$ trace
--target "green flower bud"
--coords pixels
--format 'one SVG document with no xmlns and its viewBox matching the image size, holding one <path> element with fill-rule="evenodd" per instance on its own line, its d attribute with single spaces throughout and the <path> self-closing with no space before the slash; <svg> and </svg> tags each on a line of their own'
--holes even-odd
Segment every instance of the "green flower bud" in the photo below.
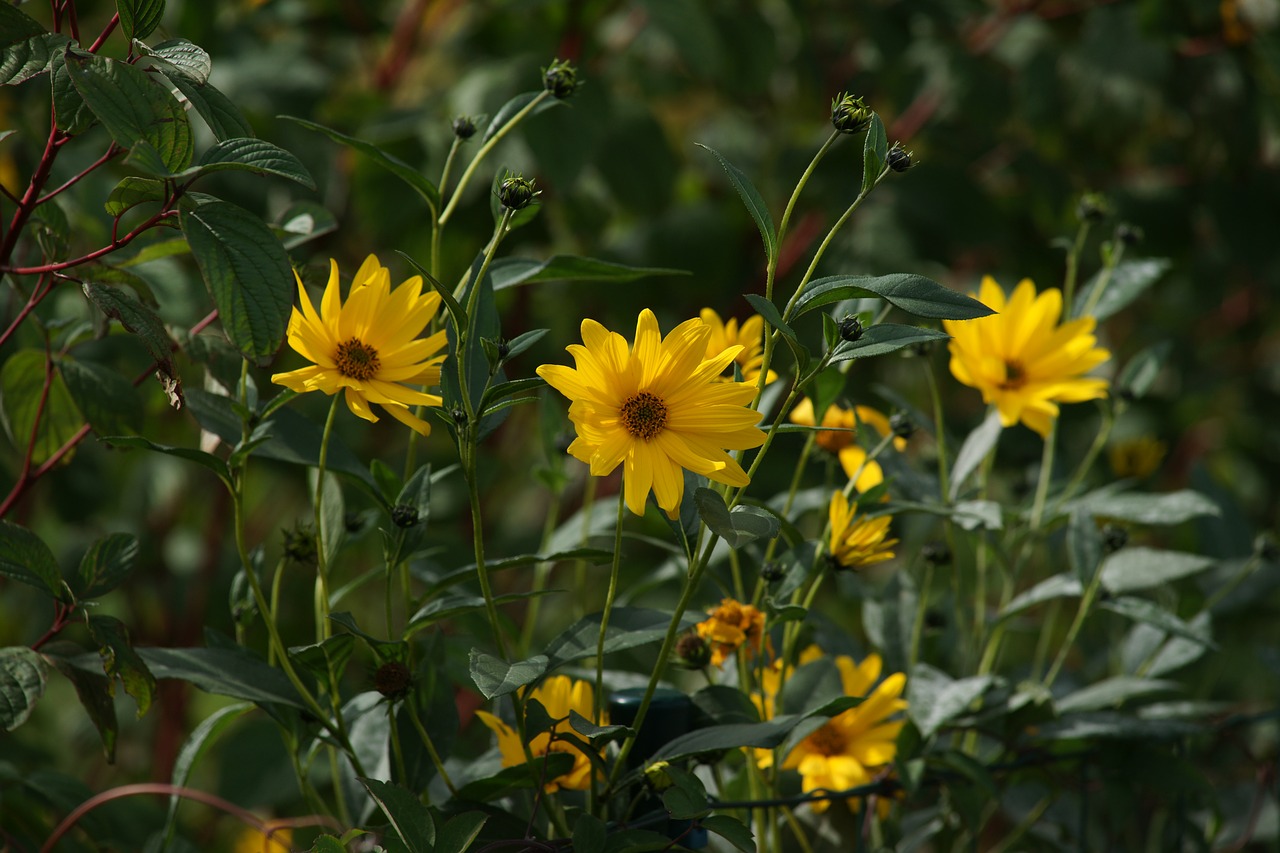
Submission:
<svg viewBox="0 0 1280 853">
<path fill-rule="evenodd" d="M 407 504 L 397 504 L 392 510 L 391 515 L 392 521 L 397 527 L 404 528 L 414 527 L 419 522 L 419 514 L 417 508 Z"/>
<path fill-rule="evenodd" d="M 452 122 L 451 126 L 454 133 L 457 138 L 464 141 L 469 139 L 475 134 L 477 129 L 475 118 L 465 115 L 458 115 Z"/>
<path fill-rule="evenodd" d="M 282 530 L 284 541 L 284 556 L 289 561 L 307 567 L 314 567 L 317 562 L 317 546 L 314 530 L 310 525 L 300 522 L 291 530 Z"/>
<path fill-rule="evenodd" d="M 862 98 L 844 93 L 842 93 L 832 100 L 831 120 L 834 127 L 839 133 L 852 134 L 866 130 L 870 125 L 874 112 L 867 106 Z"/>
<path fill-rule="evenodd" d="M 864 330 L 860 321 L 856 316 L 850 315 L 842 319 L 839 325 L 839 333 L 842 340 L 850 343 L 854 343 L 862 337 Z"/>
<path fill-rule="evenodd" d="M 909 415 L 904 412 L 897 412 L 892 415 L 889 422 L 891 431 L 895 437 L 905 439 L 910 437 L 915 432 L 915 425 L 912 421 Z"/>
<path fill-rule="evenodd" d="M 1118 241 L 1124 245 L 1130 247 L 1137 245 L 1144 238 L 1144 234 L 1141 228 L 1132 225 L 1128 223 L 1121 223 L 1116 227 L 1115 236 Z"/>
<path fill-rule="evenodd" d="M 1091 192 L 1083 195 L 1077 203 L 1076 214 L 1081 221 L 1095 223 L 1100 221 L 1110 214 L 1110 203 L 1102 193 Z"/>
<path fill-rule="evenodd" d="M 576 69 L 566 60 L 555 59 L 548 67 L 543 69 L 543 79 L 544 89 L 551 92 L 556 99 L 565 100 L 574 94 L 579 84 Z"/>
<path fill-rule="evenodd" d="M 915 164 L 913 157 L 912 152 L 904 148 L 900 142 L 895 142 L 891 148 L 887 151 L 887 164 L 894 172 L 901 173 L 911 169 Z"/>
<path fill-rule="evenodd" d="M 498 198 L 502 205 L 510 210 L 517 211 L 521 210 L 528 206 L 542 191 L 535 189 L 535 182 L 520 175 L 509 175 L 501 181 L 498 190 Z"/>
</svg>

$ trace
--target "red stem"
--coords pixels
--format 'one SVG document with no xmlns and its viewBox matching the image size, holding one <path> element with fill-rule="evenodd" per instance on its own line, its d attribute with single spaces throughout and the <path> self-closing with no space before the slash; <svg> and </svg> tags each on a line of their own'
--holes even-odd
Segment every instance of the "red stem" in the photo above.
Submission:
<svg viewBox="0 0 1280 853">
<path fill-rule="evenodd" d="M 37 651 L 47 642 L 59 633 L 70 621 L 69 617 L 76 606 L 73 604 L 67 606 L 58 601 L 55 605 L 55 616 L 51 627 L 30 647 L 33 651 Z"/>
<path fill-rule="evenodd" d="M 113 142 L 104 154 L 92 164 L 60 186 L 42 196 L 36 204 L 42 204 L 74 185 L 93 171 L 121 153 L 123 149 L 117 148 Z"/>
<path fill-rule="evenodd" d="M 9 230 L 0 244 L 0 264 L 8 264 L 19 235 L 37 205 L 40 192 L 48 178 L 58 151 L 65 138 L 60 135 L 55 121 L 51 115 L 49 138 L 40 161 L 31 179 L 27 189 L 19 203 L 9 226 Z"/>
<path fill-rule="evenodd" d="M 115 238 L 106 246 L 80 257 L 65 261 L 31 267 L 0 267 L 0 271 L 16 275 L 28 275 L 55 272 L 84 264 L 122 248 L 144 232 L 175 213 L 173 210 L 165 209 L 151 217 L 122 237 Z"/>
<path fill-rule="evenodd" d="M 77 12 L 75 4 L 75 0 L 66 0 L 64 7 L 68 14 L 68 21 L 72 38 L 79 43 L 80 37 Z"/>
<path fill-rule="evenodd" d="M 116 12 L 95 41 L 88 49 L 88 53 L 96 53 L 119 23 L 119 14 Z"/>
<path fill-rule="evenodd" d="M 4 345 L 29 313 L 52 291 L 52 279 L 46 279 L 42 277 L 37 283 L 25 305 L 10 325 L 0 336 L 0 346 Z"/>
<path fill-rule="evenodd" d="M 323 826 L 342 833 L 344 826 L 329 816 L 315 815 L 281 820 L 265 821 L 246 809 L 219 797 L 196 789 L 162 783 L 139 783 L 118 787 L 94 796 L 77 807 L 58 825 L 41 848 L 41 853 L 49 853 L 61 838 L 69 832 L 81 818 L 98 807 L 109 802 L 141 794 L 148 794 L 164 796 L 177 796 L 203 803 L 231 815 L 269 837 L 279 829 L 289 827 Z"/>
</svg>

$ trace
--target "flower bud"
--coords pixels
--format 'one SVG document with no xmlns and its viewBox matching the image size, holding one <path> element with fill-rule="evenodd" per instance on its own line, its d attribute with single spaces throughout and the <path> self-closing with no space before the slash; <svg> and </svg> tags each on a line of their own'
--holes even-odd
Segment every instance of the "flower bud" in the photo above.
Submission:
<svg viewBox="0 0 1280 853">
<path fill-rule="evenodd" d="M 888 150 L 886 157 L 888 166 L 895 172 L 900 173 L 907 171 L 915 165 L 913 158 L 912 152 L 904 148 L 900 142 L 895 142 L 892 147 Z"/>
<path fill-rule="evenodd" d="M 453 119 L 451 126 L 454 134 L 459 139 L 464 141 L 469 139 L 477 132 L 476 121 L 473 117 L 465 115 L 459 115 Z"/>
<path fill-rule="evenodd" d="M 1128 541 L 1128 533 L 1124 528 L 1114 524 L 1109 523 L 1104 526 L 1102 530 L 1103 548 L 1104 552 L 1108 554 L 1114 553 L 1124 548 Z"/>
<path fill-rule="evenodd" d="M 374 677 L 375 690 L 383 696 L 389 699 L 396 699 L 403 695 L 410 687 L 412 679 L 410 671 L 406 665 L 397 661 L 388 661 L 377 668 Z"/>
<path fill-rule="evenodd" d="M 777 561 L 770 561 L 761 568 L 761 578 L 767 583 L 773 583 L 782 579 L 786 573 L 784 568 Z"/>
<path fill-rule="evenodd" d="M 466 425 L 468 418 L 466 412 L 461 408 L 455 408 L 451 411 L 451 415 L 457 425 Z"/>
<path fill-rule="evenodd" d="M 1102 193 L 1091 192 L 1083 195 L 1079 200 L 1076 207 L 1076 214 L 1079 219 L 1084 222 L 1096 223 L 1104 219 L 1110 212 L 1110 203 Z"/>
<path fill-rule="evenodd" d="M 915 425 L 912 421 L 909 415 L 904 412 L 896 412 L 890 418 L 889 422 L 891 431 L 895 437 L 905 439 L 910 437 L 915 432 Z"/>
<path fill-rule="evenodd" d="M 535 182 L 520 175 L 508 175 L 501 182 L 498 189 L 498 198 L 502 205 L 510 210 L 517 211 L 521 210 L 528 206 L 541 191 L 535 188 Z"/>
<path fill-rule="evenodd" d="M 317 549 L 315 533 L 311 526 L 300 522 L 293 529 L 282 531 L 284 542 L 284 555 L 287 560 L 305 567 L 314 567 L 317 562 Z"/>
<path fill-rule="evenodd" d="M 579 84 L 576 69 L 566 60 L 555 59 L 547 68 L 543 69 L 543 79 L 544 89 L 551 92 L 556 99 L 565 100 L 574 94 Z"/>
<path fill-rule="evenodd" d="M 646 781 L 655 792 L 662 792 L 672 787 L 675 783 L 671 776 L 669 763 L 665 761 L 659 761 L 645 766 L 643 773 Z"/>
<path fill-rule="evenodd" d="M 931 542 L 925 544 L 921 550 L 921 555 L 925 562 L 936 567 L 946 565 L 951 562 L 952 556 L 948 547 L 943 542 Z"/>
<path fill-rule="evenodd" d="M 685 632 L 678 640 L 675 649 L 676 664 L 689 669 L 703 669 L 711 663 L 712 651 L 704 638 L 695 631 Z"/>
<path fill-rule="evenodd" d="M 406 504 L 397 504 L 392 510 L 391 517 L 394 524 L 398 527 L 403 528 L 407 528 L 415 526 L 419 520 L 419 514 L 416 507 Z"/>
<path fill-rule="evenodd" d="M 510 350 L 509 343 L 504 339 L 499 339 L 497 346 L 497 354 L 500 360 L 506 360 L 510 354 Z"/>
<path fill-rule="evenodd" d="M 842 319 L 839 325 L 839 334 L 842 340 L 850 343 L 854 343 L 862 337 L 864 330 L 860 321 L 856 316 L 850 315 Z"/>
<path fill-rule="evenodd" d="M 1144 238 L 1144 234 L 1141 228 L 1132 225 L 1128 223 L 1120 223 L 1117 227 L 1115 233 L 1116 239 L 1125 246 L 1130 247 L 1137 245 Z"/>
<path fill-rule="evenodd" d="M 831 120 L 834 127 L 839 133 L 852 134 L 866 130 L 869 126 L 874 115 L 874 111 L 867 107 L 862 98 L 844 93 L 842 93 L 832 100 Z"/>
</svg>

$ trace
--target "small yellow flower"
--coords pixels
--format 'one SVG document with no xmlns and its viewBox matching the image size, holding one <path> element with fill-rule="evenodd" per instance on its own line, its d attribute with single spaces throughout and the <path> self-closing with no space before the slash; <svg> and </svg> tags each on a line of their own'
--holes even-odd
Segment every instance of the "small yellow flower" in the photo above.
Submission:
<svg viewBox="0 0 1280 853">
<path fill-rule="evenodd" d="M 292 829 L 284 828 L 271 832 L 269 836 L 254 827 L 245 827 L 238 835 L 235 840 L 234 853 L 290 853 L 292 842 Z"/>
<path fill-rule="evenodd" d="M 897 543 L 898 539 L 886 539 L 892 517 L 886 515 L 874 518 L 856 517 L 856 505 L 851 504 L 842 491 L 835 491 L 829 505 L 829 525 L 830 529 L 829 548 L 831 556 L 841 567 L 849 569 L 862 569 L 892 559 L 895 553 L 890 549 Z"/>
<path fill-rule="evenodd" d="M 704 308 L 700 313 L 701 320 L 712 330 L 705 357 L 711 359 L 729 347 L 741 345 L 742 349 L 734 359 L 746 383 L 757 385 L 764 357 L 764 319 L 758 315 L 753 315 L 742 323 L 740 328 L 736 317 L 724 322 L 712 308 Z M 777 380 L 777 373 L 771 369 L 766 377 L 766 384 Z"/>
<path fill-rule="evenodd" d="M 711 664 L 718 667 L 732 654 L 744 645 L 749 653 L 759 652 L 764 632 L 765 614 L 752 605 L 744 605 L 732 598 L 725 598 L 719 606 L 708 611 L 710 618 L 695 625 L 697 632 L 711 646 Z"/>
<path fill-rule="evenodd" d="M 1032 281 L 1023 279 L 1008 299 L 993 278 L 987 275 L 982 281 L 978 299 L 997 313 L 978 319 L 959 321 L 943 320 L 944 330 L 953 337 L 949 344 L 951 372 L 959 382 L 980 390 L 986 403 L 997 406 L 1003 426 L 1009 427 L 1020 421 L 1046 439 L 1059 410 L 1058 403 L 1082 401 L 1105 397 L 1109 384 L 1106 379 L 1084 375 L 1111 357 L 1107 350 L 1096 347 L 1095 318 L 1086 316 L 1059 325 L 1062 309 L 1062 294 L 1054 288 L 1037 295 Z"/>
<path fill-rule="evenodd" d="M 803 792 L 844 790 L 870 783 L 872 770 L 892 762 L 896 754 L 896 740 L 904 722 L 888 719 L 907 708 L 907 702 L 901 698 L 906 682 L 905 673 L 895 673 L 871 690 L 881 672 L 882 662 L 878 655 L 870 655 L 859 665 L 847 656 L 838 656 L 835 660 L 846 696 L 867 697 L 861 704 L 832 718 L 793 747 L 782 764 L 783 769 L 796 769 L 801 773 Z M 829 801 L 820 800 L 812 803 L 814 812 L 824 812 L 829 806 Z"/>
<path fill-rule="evenodd" d="M 861 425 L 870 425 L 884 438 L 892 432 L 889 419 L 882 413 L 868 406 L 857 406 L 851 409 L 831 404 L 823 414 L 820 425 L 850 431 L 818 431 L 816 439 L 818 446 L 836 455 L 847 477 L 857 476 L 854 488 L 859 492 L 865 492 L 884 482 L 882 467 L 874 460 L 867 460 L 868 452 L 857 443 L 857 434 L 852 430 Z M 807 426 L 817 425 L 812 401 L 806 397 L 795 406 L 789 415 L 789 420 L 795 424 Z M 905 450 L 907 443 L 904 438 L 895 437 L 892 445 L 899 451 Z"/>
<path fill-rule="evenodd" d="M 1145 478 L 1158 470 L 1167 452 L 1167 444 L 1149 435 L 1144 435 L 1134 439 L 1117 442 L 1109 447 L 1108 456 L 1111 469 L 1119 477 Z"/>
<path fill-rule="evenodd" d="M 538 700 L 557 724 L 549 731 L 538 734 L 529 742 L 529 753 L 536 758 L 555 752 L 570 753 L 574 758 L 574 764 L 570 771 L 547 782 L 543 789 L 548 793 L 561 789 L 584 790 L 590 786 L 591 763 L 588 756 L 571 743 L 562 739 L 552 739 L 552 733 L 573 733 L 567 718 L 572 710 L 589 720 L 595 720 L 594 691 L 590 682 L 575 680 L 563 675 L 550 676 L 537 688 L 524 693 L 524 697 Z M 525 764 L 525 754 L 518 731 L 492 714 L 484 711 L 476 711 L 477 717 L 497 735 L 504 768 Z"/>
<path fill-rule="evenodd" d="M 288 345 L 313 363 L 308 367 L 272 376 L 272 381 L 300 393 L 319 390 L 329 396 L 344 390 L 347 405 L 354 414 L 373 423 L 378 420 L 369 403 L 376 403 L 398 420 L 426 436 L 431 427 L 410 411 L 417 405 L 440 406 L 443 398 L 408 387 L 438 385 L 446 338 L 443 330 L 426 338 L 418 337 L 439 308 L 440 298 L 435 292 L 422 293 L 423 279 L 416 275 L 392 290 L 389 271 L 371 254 L 355 274 L 345 305 L 340 299 L 338 263 L 331 260 L 330 274 L 318 314 L 298 277 L 300 309 L 294 308 L 287 328 Z"/>
<path fill-rule="evenodd" d="M 663 338 L 653 313 L 645 308 L 639 316 L 633 345 L 590 318 L 581 323 L 582 344 L 567 347 L 577 366 L 542 365 L 536 373 L 572 401 L 568 414 L 578 433 L 567 452 L 589 465 L 592 476 L 606 476 L 623 462 L 625 502 L 633 514 L 642 515 L 651 488 L 659 506 L 672 518 L 677 517 L 684 487 L 682 468 L 737 488 L 750 483 L 745 471 L 724 449 L 741 450 L 762 445 L 766 435 L 756 426 L 760 413 L 746 407 L 755 395 L 755 388 L 747 383 L 724 383 L 717 379 L 742 348 L 728 347 L 713 358 L 704 358 L 711 331 L 701 319 L 685 321 Z"/>
</svg>

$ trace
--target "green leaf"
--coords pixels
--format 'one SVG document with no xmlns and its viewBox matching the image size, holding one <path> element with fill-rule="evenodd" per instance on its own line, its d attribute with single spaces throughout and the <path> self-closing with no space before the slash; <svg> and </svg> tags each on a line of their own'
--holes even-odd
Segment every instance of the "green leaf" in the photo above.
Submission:
<svg viewBox="0 0 1280 853">
<path fill-rule="evenodd" d="M 0 7 L 0 46 L 6 47 L 46 33 L 45 27 L 36 20 L 23 12 L 16 6 L 10 3 L 2 3 Z"/>
<path fill-rule="evenodd" d="M 1157 739 L 1161 740 L 1187 737 L 1203 731 L 1201 726 L 1177 720 L 1159 720 L 1145 719 L 1121 712 L 1098 711 L 1074 714 L 1067 718 L 1038 726 L 1035 735 L 1036 740 L 1091 740 L 1097 738 L 1142 739 Z"/>
<path fill-rule="evenodd" d="M 185 99 L 191 104 L 204 120 L 217 139 L 222 140 L 255 136 L 254 131 L 237 106 L 225 95 L 213 86 L 206 83 L 202 85 L 182 75 L 173 75 L 171 81 Z"/>
<path fill-rule="evenodd" d="M 119 620 L 112 616 L 91 615 L 88 620 L 89 633 L 98 646 L 106 676 L 113 681 L 118 677 L 126 693 L 134 699 L 137 705 L 139 718 L 144 715 L 152 703 L 156 689 L 156 679 L 132 644 L 127 627 Z"/>
<path fill-rule="evenodd" d="M 75 582 L 74 589 L 78 599 L 93 599 L 101 596 L 118 586 L 133 570 L 138 551 L 138 540 L 132 534 L 114 533 L 95 541 L 83 556 Z"/>
<path fill-rule="evenodd" d="M 538 655 L 526 660 L 509 664 L 496 657 L 486 654 L 473 647 L 470 653 L 470 665 L 472 680 L 488 700 L 512 692 L 538 679 L 547 669 L 548 659 L 547 655 Z"/>
<path fill-rule="evenodd" d="M 303 669 L 311 673 L 322 684 L 326 685 L 329 690 L 336 692 L 340 677 L 356 647 L 356 638 L 353 634 L 345 633 L 331 636 L 319 643 L 288 648 L 290 659 Z"/>
<path fill-rule="evenodd" d="M 337 143 L 350 147 L 373 160 L 377 164 L 401 179 L 417 192 L 427 203 L 433 212 L 440 209 L 440 192 L 429 179 L 400 159 L 367 142 L 304 119 L 285 115 L 280 117 L 298 124 L 304 128 L 324 134 Z"/>
<path fill-rule="evenodd" d="M 950 474 L 950 500 L 955 501 L 969 477 L 994 449 L 1003 431 L 1000 415 L 997 409 L 992 408 L 979 426 L 966 437 L 957 455 Z"/>
<path fill-rule="evenodd" d="M 274 227 L 283 233 L 280 239 L 287 250 L 291 250 L 309 241 L 333 232 L 337 229 L 337 220 L 329 210 L 319 203 L 304 200 L 293 203 L 280 215 Z"/>
<path fill-rule="evenodd" d="M 453 322 L 455 329 L 468 328 L 468 323 L 467 313 L 453 296 L 452 291 L 432 276 L 428 270 L 407 254 L 397 251 L 401 256 L 413 266 L 436 291 L 440 295 Z"/>
<path fill-rule="evenodd" d="M 865 330 L 861 338 L 852 343 L 842 342 L 837 348 L 830 359 L 830 363 L 836 363 L 848 360 L 882 355 L 916 345 L 932 343 L 941 340 L 948 340 L 950 336 L 940 331 L 907 325 L 880 323 Z"/>
<path fill-rule="evenodd" d="M 715 753 L 740 747 L 773 748 L 783 743 L 791 732 L 807 720 L 837 714 L 856 706 L 861 700 L 850 697 L 842 697 L 832 702 L 824 703 L 804 713 L 780 715 L 771 720 L 757 723 L 733 723 L 702 728 L 673 739 L 658 750 L 651 760 L 669 760 L 708 753 Z"/>
<path fill-rule="evenodd" d="M 197 761 L 207 754 L 215 741 L 221 734 L 253 708 L 251 704 L 237 703 L 219 709 L 199 723 L 185 740 L 174 762 L 170 781 L 172 785 L 179 788 L 187 785 L 191 773 Z M 163 835 L 167 837 L 174 831 L 180 797 L 175 794 L 170 797 Z"/>
<path fill-rule="evenodd" d="M 25 528 L 0 519 L 0 574 L 43 590 L 59 601 L 70 604 L 75 600 L 67 584 L 63 581 L 54 555 L 45 543 L 35 534 Z"/>
<path fill-rule="evenodd" d="M 65 51 L 60 51 L 51 59 L 51 84 L 53 107 L 59 129 L 72 136 L 82 133 L 98 122 L 96 117 L 74 85 L 67 69 Z M 0 3 L 1 8 L 9 5 Z"/>
<path fill-rule="evenodd" d="M 861 193 L 867 193 L 875 186 L 876 182 L 886 165 L 888 145 L 884 125 L 878 114 L 873 113 L 871 123 L 864 141 L 864 148 L 863 157 L 864 169 Z"/>
<path fill-rule="evenodd" d="M 291 180 L 313 190 L 316 188 L 313 178 L 303 164 L 291 153 L 268 142 L 250 136 L 223 140 L 206 151 L 196 166 L 183 172 L 179 177 L 192 178 L 215 172 L 231 170 L 246 171 L 261 175 L 273 175 Z"/>
<path fill-rule="evenodd" d="M 778 240 L 771 215 L 763 198 L 747 176 L 716 150 L 699 143 L 699 146 L 710 152 L 721 164 L 759 229 L 764 245 L 768 260 L 771 264 L 778 254 Z"/>
<path fill-rule="evenodd" d="M 1125 593 L 1164 585 L 1179 579 L 1199 573 L 1211 567 L 1215 562 L 1212 558 L 1202 555 L 1153 549 L 1144 547 L 1129 547 L 1108 556 L 1101 567 L 1101 582 L 1106 589 L 1113 593 Z"/>
<path fill-rule="evenodd" d="M 213 63 L 208 53 L 202 48 L 187 40 L 179 38 L 165 41 L 150 48 L 138 45 L 143 55 L 161 61 L 153 63 L 170 76 L 179 75 L 199 85 L 207 84 Z"/>
<path fill-rule="evenodd" d="M 218 457 L 197 449 L 161 445 L 139 436 L 103 436 L 102 440 L 114 446 L 151 450 L 195 462 L 211 470 L 230 487 L 231 483 L 231 475 L 226 463 Z"/>
<path fill-rule="evenodd" d="M 400 839 L 411 853 L 431 853 L 435 842 L 435 828 L 430 812 L 417 796 L 399 785 L 367 778 L 359 778 L 360 782 L 383 810 Z"/>
<path fill-rule="evenodd" d="M 489 817 L 485 814 L 474 810 L 453 816 L 438 830 L 434 853 L 465 853 L 478 836 Z"/>
<path fill-rule="evenodd" d="M 522 258 L 504 258 L 493 261 L 490 268 L 495 290 L 500 290 L 521 285 L 553 281 L 600 281 L 625 283 L 653 276 L 681 276 L 690 275 L 689 271 L 670 268 L 650 267 L 636 267 L 595 259 L 569 255 L 556 255 L 548 259 L 540 261 Z"/>
<path fill-rule="evenodd" d="M 1163 494 L 1123 493 L 1100 492 L 1085 495 L 1068 505 L 1068 511 L 1083 510 L 1095 516 L 1153 525 L 1176 525 L 1198 517 L 1220 517 L 1221 512 L 1217 504 L 1202 494 L 1189 489 Z"/>
<path fill-rule="evenodd" d="M 451 595 L 436 598 L 422 606 L 412 617 L 404 629 L 405 638 L 442 620 L 485 609 L 487 605 L 483 597 L 471 595 Z M 500 595 L 494 598 L 495 606 L 529 599 L 558 592 L 558 590 L 541 590 Z"/>
<path fill-rule="evenodd" d="M 1050 577 L 1012 599 L 1000 612 L 998 618 L 1004 619 L 1026 610 L 1043 602 L 1067 597 L 1078 598 L 1083 594 L 1083 587 L 1079 579 L 1064 573 Z"/>
<path fill-rule="evenodd" d="M 1078 510 L 1070 514 L 1067 532 L 1067 556 L 1073 573 L 1082 584 L 1087 585 L 1091 583 L 1103 557 L 1103 539 L 1093 516 L 1086 512 Z"/>
<path fill-rule="evenodd" d="M 660 641 L 664 638 L 672 617 L 669 612 L 631 607 L 615 607 L 611 613 L 605 639 L 604 652 L 608 654 Z M 545 655 L 551 659 L 549 669 L 596 654 L 601 614 L 597 613 L 584 617 L 548 644 Z M 680 628 L 690 627 L 700 619 L 685 613 Z"/>
<path fill-rule="evenodd" d="M 1170 611 L 1151 601 L 1136 597 L 1123 596 L 1102 601 L 1099 606 L 1103 609 L 1113 612 L 1135 621 L 1151 625 L 1161 630 L 1209 648 L 1217 648 L 1207 630 L 1185 622 Z"/>
<path fill-rule="evenodd" d="M 793 342 L 798 341 L 795 332 L 783 319 L 773 302 L 757 294 L 744 294 L 744 297 L 769 325 L 779 330 L 788 341 Z"/>
<path fill-rule="evenodd" d="M 490 776 L 468 782 L 459 789 L 456 801 L 489 802 L 515 789 L 529 788 L 542 784 L 537 781 L 544 778 L 553 779 L 570 771 L 574 764 L 574 757 L 570 753 L 554 751 L 544 757 L 535 757 L 531 764 L 521 764 L 505 768 Z"/>
<path fill-rule="evenodd" d="M 120 181 L 112 191 L 104 205 L 106 212 L 113 217 L 117 217 L 132 208 L 140 204 L 154 202 L 162 202 L 166 197 L 167 190 L 164 183 L 161 179 L 142 177 L 126 177 Z"/>
<path fill-rule="evenodd" d="M 119 12 L 121 26 L 127 39 L 144 39 L 159 26 L 165 11 L 165 0 L 117 0 L 117 8 Z"/>
<path fill-rule="evenodd" d="M 264 429 L 271 438 L 254 449 L 255 456 L 311 467 L 317 466 L 323 435 L 321 426 L 299 413 L 286 407 L 277 409 L 258 429 Z M 378 494 L 376 484 L 368 470 L 351 449 L 336 435 L 330 438 L 327 462 L 328 470 L 345 474 L 368 487 L 371 494 Z M 239 440 L 240 435 L 233 435 L 228 440 L 232 442 Z"/>
<path fill-rule="evenodd" d="M 172 359 L 172 342 L 163 324 L 154 311 L 129 294 L 115 287 L 86 281 L 82 286 L 86 295 L 109 318 L 119 321 L 125 329 L 140 337 L 157 368 L 157 377 L 173 405 L 180 407 L 183 401 L 181 383 Z"/>
<path fill-rule="evenodd" d="M 229 202 L 214 201 L 182 214 L 181 225 L 203 277 L 219 310 L 219 317 L 228 338 L 247 359 L 260 362 L 274 355 L 282 343 L 291 311 L 295 280 L 287 253 L 270 229 L 259 217 Z"/>
<path fill-rule="evenodd" d="M 156 678 L 171 678 L 186 681 L 207 692 L 262 704 L 267 703 L 285 704 L 302 710 L 307 708 L 283 672 L 242 649 L 236 648 L 207 648 L 203 647 L 173 648 L 144 647 L 136 650 Z"/>
<path fill-rule="evenodd" d="M 963 320 L 978 318 L 994 314 L 992 310 L 974 298 L 950 289 L 926 277 L 912 274 L 895 274 L 877 277 L 853 276 L 832 276 L 809 282 L 797 299 L 791 317 L 797 317 L 817 308 L 848 299 L 872 297 L 881 297 L 896 307 L 918 316 L 936 319 Z"/>
<path fill-rule="evenodd" d="M 77 361 L 67 356 L 59 359 L 58 366 L 69 393 L 83 417 L 98 435 L 123 434 L 140 431 L 142 424 L 143 403 L 137 389 L 127 380 L 116 372 L 94 363 Z"/>
<path fill-rule="evenodd" d="M 1172 351 L 1172 341 L 1165 340 L 1144 349 L 1133 356 L 1119 373 L 1113 385 L 1113 393 L 1118 396 L 1122 393 L 1136 400 L 1145 397 L 1159 375 Z"/>
<path fill-rule="evenodd" d="M 739 820 L 728 815 L 712 815 L 699 820 L 700 825 L 708 831 L 719 835 L 743 853 L 755 853 L 756 847 L 754 836 L 750 829 Z"/>
<path fill-rule="evenodd" d="M 132 65 L 74 50 L 67 50 L 65 66 L 73 84 L 86 103 L 121 148 L 132 149 L 141 141 L 154 147 L 169 172 L 181 171 L 190 163 L 193 153 L 193 137 L 186 113 L 157 78 Z"/>
<path fill-rule="evenodd" d="M 705 790 L 700 796 L 678 785 L 669 788 L 662 792 L 662 798 L 663 804 L 671 818 L 677 820 L 691 820 L 700 818 L 707 815 L 710 811 Z"/>
<path fill-rule="evenodd" d="M 28 349 L 17 352 L 6 361 L 0 372 L 0 410 L 6 430 L 20 460 L 30 444 L 32 465 L 41 465 L 76 435 L 83 423 L 62 375 L 55 371 L 47 377 L 47 355 L 43 350 Z M 47 395 L 45 389 L 46 377 L 49 381 Z"/>
<path fill-rule="evenodd" d="M 576 853 L 604 853 L 608 837 L 608 832 L 604 822 L 589 813 L 583 812 L 574 823 L 572 839 L 572 850 Z"/>
<path fill-rule="evenodd" d="M 71 40 L 67 35 L 42 32 L 23 41 L 6 46 L 0 56 L 0 85 L 16 85 L 47 71 L 54 60 Z"/>
<path fill-rule="evenodd" d="M 12 731 L 24 723 L 43 694 L 47 678 L 47 665 L 40 655 L 26 647 L 0 648 L 0 725 L 7 731 Z"/>
<path fill-rule="evenodd" d="M 315 839 L 308 853 L 348 853 L 348 846 L 340 839 L 334 836 L 323 834 Z"/>
<path fill-rule="evenodd" d="M 35 236 L 45 259 L 52 261 L 61 261 L 68 257 L 70 242 L 70 226 L 68 218 L 57 199 L 43 203 L 36 207 L 29 222 L 29 227 Z"/>
<path fill-rule="evenodd" d="M 572 729 L 588 739 L 593 748 L 602 748 L 611 742 L 629 737 L 633 737 L 637 734 L 634 729 L 621 725 L 597 725 L 571 708 L 569 715 L 569 723 Z"/>
<path fill-rule="evenodd" d="M 69 660 L 53 657 L 52 661 L 62 675 L 70 681 L 75 689 L 80 702 L 98 733 L 103 746 L 105 758 L 108 764 L 114 764 L 119 727 L 113 696 L 113 684 L 103 673 L 90 671 L 76 667 Z"/>
<path fill-rule="evenodd" d="M 966 711 L 972 703 L 983 695 L 993 682 L 992 676 L 987 675 L 970 677 L 957 680 L 927 664 L 920 663 L 913 668 L 907 683 L 908 713 L 919 729 L 922 736 L 928 739 L 945 724 Z"/>
<path fill-rule="evenodd" d="M 1164 275 L 1172 266 L 1171 260 L 1162 258 L 1120 262 L 1112 272 L 1106 289 L 1096 305 L 1092 314 L 1099 323 L 1125 308 Z M 1072 315 L 1077 317 L 1081 315 L 1094 290 L 1106 273 L 1105 269 L 1095 274 L 1080 291 L 1073 306 Z"/>
<path fill-rule="evenodd" d="M 491 386 L 485 393 L 480 407 L 482 411 L 500 400 L 525 391 L 535 390 L 547 386 L 547 382 L 539 377 L 532 377 L 519 379 Z"/>
<path fill-rule="evenodd" d="M 1088 686 L 1055 701 L 1055 705 L 1060 715 L 1104 710 L 1112 708 L 1132 699 L 1145 697 L 1158 693 L 1164 693 L 1181 689 L 1175 682 L 1125 676 L 1115 676 Z"/>
</svg>

